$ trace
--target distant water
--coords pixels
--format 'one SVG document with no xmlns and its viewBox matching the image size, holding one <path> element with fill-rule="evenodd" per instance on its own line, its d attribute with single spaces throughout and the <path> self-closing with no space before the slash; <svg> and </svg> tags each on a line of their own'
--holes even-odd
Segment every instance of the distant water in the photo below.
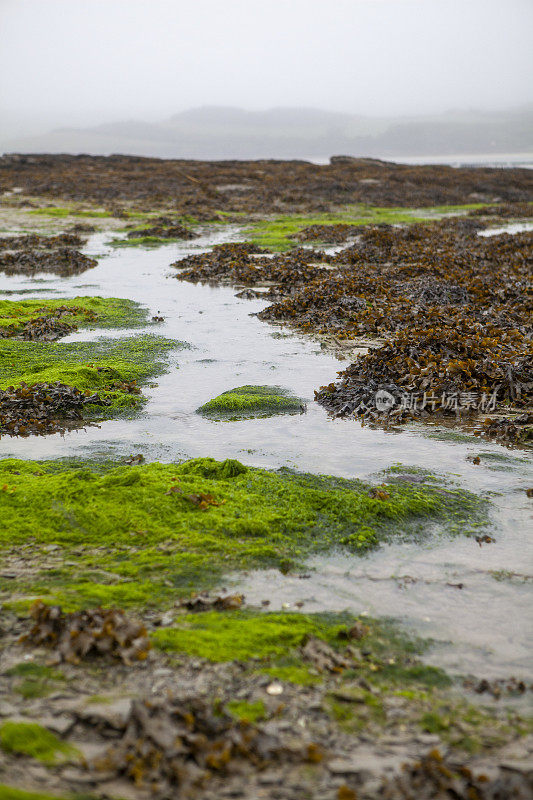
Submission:
<svg viewBox="0 0 533 800">
<path fill-rule="evenodd" d="M 479 167 L 502 168 L 522 168 L 533 169 L 533 153 L 514 153 L 510 154 L 473 154 L 406 156 L 393 156 L 389 155 L 376 157 L 386 161 L 403 164 L 419 165 L 440 164 L 455 167 Z M 329 157 L 303 157 L 312 163 L 324 165 L 329 163 Z"/>
</svg>

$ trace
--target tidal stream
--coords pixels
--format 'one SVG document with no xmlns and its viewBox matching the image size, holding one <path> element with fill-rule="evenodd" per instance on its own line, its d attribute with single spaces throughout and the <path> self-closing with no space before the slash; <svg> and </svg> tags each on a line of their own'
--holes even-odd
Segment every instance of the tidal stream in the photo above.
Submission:
<svg viewBox="0 0 533 800">
<path fill-rule="evenodd" d="M 465 435 L 456 437 L 452 430 L 419 424 L 399 432 L 370 429 L 351 419 L 331 420 L 313 400 L 313 390 L 333 380 L 346 363 L 325 352 L 317 342 L 250 316 L 265 307 L 266 301 L 237 299 L 233 288 L 217 288 L 178 281 L 169 263 L 190 253 L 201 252 L 213 244 L 238 238 L 238 230 L 223 228 L 194 241 L 150 249 L 108 247 L 109 234 L 94 234 L 83 252 L 99 256 L 98 266 L 77 277 L 2 277 L 1 285 L 11 299 L 28 298 L 28 290 L 39 292 L 35 297 L 91 295 L 125 297 L 141 303 L 165 321 L 132 330 L 78 332 L 63 342 L 150 332 L 188 343 L 191 347 L 170 352 L 167 372 L 143 390 L 149 402 L 135 419 L 108 421 L 63 435 L 0 440 L 0 456 L 44 459 L 72 456 L 122 459 L 139 452 L 148 460 L 173 461 L 193 457 L 236 458 L 249 465 L 275 469 L 286 465 L 297 470 L 351 477 L 376 478 L 376 473 L 396 463 L 429 469 L 491 499 L 494 543 L 481 546 L 472 538 L 430 536 L 425 543 L 386 545 L 364 557 L 336 554 L 313 559 L 306 579 L 265 570 L 231 578 L 251 603 L 269 599 L 271 609 L 304 601 L 303 611 L 350 609 L 355 612 L 399 618 L 406 629 L 436 640 L 428 659 L 454 672 L 490 678 L 506 677 L 531 678 L 532 614 L 531 583 L 533 506 L 524 489 L 533 485 L 533 465 L 525 450 L 512 450 Z M 306 414 L 242 421 L 214 422 L 195 414 L 196 408 L 219 393 L 243 384 L 280 384 L 308 401 Z M 466 458 L 480 454 L 481 462 L 478 466 Z"/>
</svg>

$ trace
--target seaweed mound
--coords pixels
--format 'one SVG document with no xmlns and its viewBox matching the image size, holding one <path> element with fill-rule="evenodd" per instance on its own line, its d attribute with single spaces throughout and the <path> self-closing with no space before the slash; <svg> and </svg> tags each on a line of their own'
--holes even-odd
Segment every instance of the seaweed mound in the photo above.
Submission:
<svg viewBox="0 0 533 800">
<path fill-rule="evenodd" d="M 5 252 L 0 258 L 0 270 L 9 275 L 23 274 L 28 275 L 33 275 L 40 272 L 48 272 L 64 277 L 80 274 L 88 269 L 97 267 L 97 261 L 84 255 L 73 247 L 64 246 L 54 249 L 28 249 Z"/>
<path fill-rule="evenodd" d="M 18 387 L 11 387 L 4 391 L 0 389 L 0 434 L 17 435 L 43 434 L 63 431 L 82 420 L 84 406 L 90 404 L 94 406 L 109 406 L 112 402 L 99 396 L 100 395 L 58 382 L 35 384 L 29 387 L 24 383 Z"/>
<path fill-rule="evenodd" d="M 151 646 L 145 626 L 140 622 L 127 618 L 123 611 L 116 609 L 91 609 L 77 612 L 65 613 L 59 606 L 49 606 L 37 600 L 32 607 L 30 613 L 34 623 L 31 629 L 21 640 L 34 645 L 51 647 L 55 652 L 55 659 L 57 663 L 64 661 L 75 664 L 90 655 L 111 655 L 128 665 L 135 661 L 144 660 Z"/>
<path fill-rule="evenodd" d="M 306 409 L 304 401 L 281 388 L 276 386 L 257 386 L 245 385 L 227 391 L 210 400 L 199 408 L 196 412 L 202 415 L 217 418 L 244 419 L 259 417 L 272 416 L 285 413 L 303 413 Z"/>
</svg>

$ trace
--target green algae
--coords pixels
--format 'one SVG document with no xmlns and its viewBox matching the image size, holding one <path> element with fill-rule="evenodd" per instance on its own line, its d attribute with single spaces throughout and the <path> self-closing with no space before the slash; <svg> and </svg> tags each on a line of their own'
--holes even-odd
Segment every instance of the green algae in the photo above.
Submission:
<svg viewBox="0 0 533 800">
<path fill-rule="evenodd" d="M 284 664 L 273 667 L 265 667 L 257 671 L 279 681 L 283 681 L 302 686 L 310 686 L 315 685 L 321 682 L 321 678 L 316 671 L 307 666 L 297 662 L 291 665 Z"/>
<path fill-rule="evenodd" d="M 387 208 L 364 205 L 358 206 L 348 206 L 337 214 L 328 213 L 312 215 L 279 215 L 256 222 L 244 231 L 246 240 L 263 247 L 278 251 L 288 250 L 300 244 L 289 237 L 312 225 L 328 225 L 347 224 L 356 226 L 372 224 L 409 224 L 464 212 L 484 206 L 482 204 L 467 204 L 452 206 L 441 206 L 430 208 Z M 312 242 L 316 246 L 320 242 Z"/>
<path fill-rule="evenodd" d="M 278 680 L 306 686 L 324 682 L 324 709 L 345 731 L 378 734 L 389 728 L 397 733 L 397 725 L 414 725 L 422 731 L 429 731 L 431 725 L 438 725 L 438 733 L 454 747 L 473 751 L 505 742 L 529 731 L 530 722 L 515 712 L 474 706 L 458 694 L 450 676 L 442 669 L 424 663 L 420 658 L 432 645 L 432 641 L 407 634 L 393 620 L 361 619 L 347 612 L 336 613 L 268 612 L 250 608 L 226 612 L 210 611 L 179 616 L 172 627 L 159 629 L 152 634 L 153 645 L 169 653 L 204 658 L 213 662 L 238 660 L 253 673 L 260 672 Z M 301 648 L 312 636 L 321 639 L 334 650 L 344 653 L 348 644 L 353 667 L 331 673 L 308 661 Z M 358 639 L 349 638 L 354 625 L 358 627 Z"/>
<path fill-rule="evenodd" d="M 53 765 L 63 761 L 78 757 L 78 751 L 73 747 L 60 739 L 47 729 L 36 723 L 28 723 L 8 720 L 0 725 L 0 746 L 5 752 L 30 756 L 47 765 Z"/>
<path fill-rule="evenodd" d="M 321 679 L 302 658 L 298 648 L 311 637 L 318 638 L 337 650 L 344 650 L 349 643 L 353 645 L 349 632 L 354 625 L 362 626 L 362 620 L 349 612 L 332 613 L 270 612 L 250 608 L 226 612 L 210 611 L 180 615 L 172 627 L 160 628 L 152 634 L 153 644 L 164 652 L 181 653 L 215 662 L 225 662 L 234 660 L 259 662 L 260 670 L 279 679 L 308 685 Z M 406 635 L 391 621 L 365 618 L 362 637 L 354 644 L 365 649 L 356 668 L 345 670 L 346 679 L 369 677 L 373 683 L 391 688 L 414 685 L 426 688 L 450 686 L 451 680 L 442 669 L 420 663 L 418 656 L 428 649 L 432 641 Z"/>
<path fill-rule="evenodd" d="M 144 236 L 141 236 L 123 239 L 116 238 L 111 240 L 110 245 L 114 247 L 136 247 L 140 246 L 149 247 L 154 247 L 178 242 L 184 240 L 174 237 L 161 237 L 153 235 L 148 235 Z"/>
<path fill-rule="evenodd" d="M 75 464 L 7 459 L 0 462 L 0 485 L 8 488 L 0 493 L 0 513 L 4 523 L 0 533 L 0 550 L 30 546 L 35 565 L 44 564 L 33 579 L 19 579 L 14 587 L 17 593 L 50 596 L 69 608 L 92 604 L 132 606 L 162 604 L 193 589 L 212 586 L 230 571 L 274 566 L 286 571 L 300 566 L 308 555 L 337 548 L 361 554 L 382 542 L 425 537 L 431 533 L 461 530 L 465 534 L 486 511 L 486 502 L 470 493 L 437 485 L 396 484 L 388 486 L 383 500 L 373 496 L 371 486 L 361 481 L 298 473 L 247 468 L 233 459 L 221 463 L 206 457 L 179 464 L 105 465 L 77 468 Z M 62 559 L 76 559 L 77 569 L 66 569 L 62 563 L 51 564 L 45 547 L 58 544 Z"/>
<path fill-rule="evenodd" d="M 110 212 L 95 209 L 89 210 L 79 209 L 72 207 L 44 207 L 42 208 L 34 209 L 28 212 L 29 214 L 47 216 L 58 218 L 70 217 L 71 216 L 86 218 L 108 218 L 114 216 Z"/>
<path fill-rule="evenodd" d="M 227 391 L 212 399 L 197 409 L 197 413 L 215 419 L 245 419 L 270 416 L 286 413 L 301 413 L 305 408 L 305 402 L 277 386 L 257 386 L 245 385 Z"/>
<path fill-rule="evenodd" d="M 83 391 L 96 392 L 112 403 L 107 407 L 86 405 L 87 418 L 113 416 L 140 407 L 145 400 L 141 395 L 125 390 L 120 386 L 134 382 L 141 383 L 165 371 L 167 365 L 162 359 L 170 350 L 184 344 L 153 335 L 145 334 L 115 339 L 102 338 L 87 342 L 34 342 L 0 338 L 0 389 L 27 384 L 60 382 Z"/>
<path fill-rule="evenodd" d="M 299 647 L 307 636 L 314 636 L 330 643 L 340 642 L 339 635 L 346 632 L 344 615 L 339 619 L 336 615 L 291 613 L 263 613 L 247 609 L 228 613 L 214 611 L 183 615 L 176 627 L 158 629 L 152 636 L 153 643 L 159 648 L 167 652 L 181 652 L 215 662 L 223 662 L 235 660 L 247 661 L 252 659 L 267 660 L 286 658 L 287 654 Z"/>
<path fill-rule="evenodd" d="M 254 702 L 240 701 L 235 700 L 227 703 L 226 708 L 231 715 L 242 722 L 255 723 L 265 719 L 266 717 L 266 709 L 263 701 L 259 700 Z"/>
<path fill-rule="evenodd" d="M 399 727 L 415 726 L 423 732 L 435 734 L 453 748 L 471 753 L 493 749 L 528 733 L 531 728 L 531 721 L 512 710 L 475 706 L 448 688 L 428 688 L 415 684 L 405 684 L 409 688 L 396 689 L 383 681 L 375 682 L 371 676 L 365 676 L 363 689 L 359 683 L 346 682 L 343 677 L 340 684 L 325 696 L 324 709 L 343 731 L 351 734 L 363 731 L 372 736 L 379 735 L 388 729 L 395 735 Z"/>
<path fill-rule="evenodd" d="M 0 784 L 0 800 L 96 800 L 93 796 L 78 794 L 69 798 L 62 796 L 53 795 L 23 790 L 12 786 L 8 786 L 4 784 Z"/>
<path fill-rule="evenodd" d="M 45 298 L 22 300 L 0 300 L 0 328 L 14 325 L 21 326 L 28 322 L 36 317 L 51 315 L 59 309 L 68 308 L 74 309 L 76 313 L 67 315 L 64 320 L 69 324 L 85 328 L 105 328 L 134 327 L 147 322 L 147 311 L 138 304 L 132 301 L 118 298 L 109 298 L 80 296 L 71 299 L 57 298 Z"/>
<path fill-rule="evenodd" d="M 65 680 L 64 675 L 59 671 L 48 666 L 32 662 L 22 662 L 7 670 L 4 674 L 9 677 L 21 678 L 21 680 L 15 684 L 14 691 L 26 699 L 31 699 L 48 696 L 57 688 L 58 683 Z"/>
</svg>

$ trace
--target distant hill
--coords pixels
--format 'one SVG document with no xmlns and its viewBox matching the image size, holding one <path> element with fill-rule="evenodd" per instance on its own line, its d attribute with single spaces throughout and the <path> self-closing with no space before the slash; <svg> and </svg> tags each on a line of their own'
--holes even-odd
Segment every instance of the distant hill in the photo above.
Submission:
<svg viewBox="0 0 533 800">
<path fill-rule="evenodd" d="M 172 158 L 220 159 L 229 158 L 316 158 L 338 153 L 360 156 L 380 157 L 423 156 L 454 154 L 533 153 L 533 104 L 513 110 L 498 112 L 456 111 L 438 116 L 407 118 L 373 118 L 308 108 L 275 108 L 263 111 L 249 111 L 238 108 L 210 106 L 183 111 L 156 124 L 138 120 L 119 121 L 86 128 L 61 128 L 39 136 L 13 138 L 0 142 L 1 152 L 38 152 L 106 155 L 115 153 Z"/>
</svg>

